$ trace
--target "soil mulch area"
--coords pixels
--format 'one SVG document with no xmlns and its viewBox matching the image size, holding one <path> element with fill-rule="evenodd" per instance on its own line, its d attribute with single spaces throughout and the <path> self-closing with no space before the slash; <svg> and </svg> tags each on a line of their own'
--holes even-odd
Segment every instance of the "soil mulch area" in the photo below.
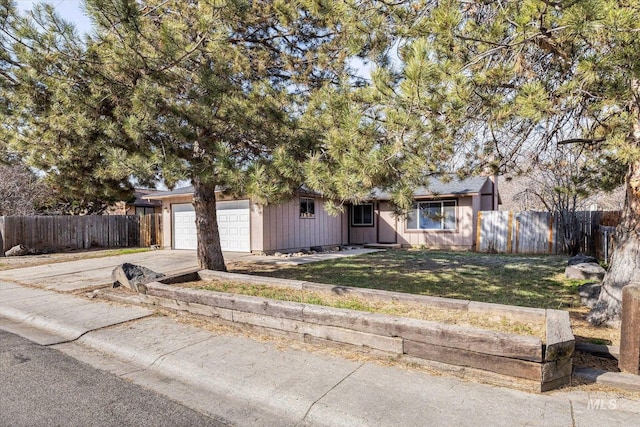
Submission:
<svg viewBox="0 0 640 427">
<path fill-rule="evenodd" d="M 590 368 L 612 372 L 620 372 L 618 365 L 618 360 L 611 357 L 599 356 L 588 353 L 577 351 L 574 356 L 574 366 Z"/>
<path fill-rule="evenodd" d="M 545 326 L 543 321 L 539 324 L 529 322 L 518 322 L 503 316 L 472 313 L 457 310 L 428 306 L 418 303 L 403 303 L 361 298 L 356 296 L 343 296 L 326 293 L 280 287 L 221 281 L 195 281 L 197 282 L 182 283 L 178 286 L 214 291 L 261 297 L 265 298 L 356 310 L 367 312 L 439 322 L 447 324 L 465 326 L 513 334 L 533 336 L 537 337 L 544 341 L 545 337 Z"/>
</svg>

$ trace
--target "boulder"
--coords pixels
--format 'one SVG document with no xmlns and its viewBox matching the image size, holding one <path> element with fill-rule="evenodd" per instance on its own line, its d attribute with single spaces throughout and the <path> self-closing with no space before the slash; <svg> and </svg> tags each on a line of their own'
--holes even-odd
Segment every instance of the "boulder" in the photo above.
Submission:
<svg viewBox="0 0 640 427">
<path fill-rule="evenodd" d="M 587 283 L 578 287 L 578 293 L 580 297 L 581 304 L 589 308 L 593 308 L 596 304 L 599 298 L 602 286 L 600 283 Z"/>
<path fill-rule="evenodd" d="M 589 263 L 593 263 L 598 264 L 598 259 L 594 257 L 583 254 L 577 254 L 569 259 L 567 265 L 570 266 L 580 264 Z"/>
<path fill-rule="evenodd" d="M 312 246 L 311 248 L 310 246 L 310 251 L 313 251 L 317 253 L 320 253 L 324 251 L 322 246 Z"/>
<path fill-rule="evenodd" d="M 580 263 L 582 264 L 570 265 L 565 268 L 565 276 L 570 279 L 591 280 L 596 280 L 601 282 L 606 272 L 599 264 L 595 263 Z"/>
<path fill-rule="evenodd" d="M 13 247 L 4 253 L 6 257 L 17 256 L 21 256 L 29 254 L 29 249 L 24 245 L 20 244 Z"/>
<path fill-rule="evenodd" d="M 143 285 L 163 277 L 165 276 L 165 274 L 159 273 L 145 267 L 128 263 L 125 263 L 116 267 L 112 272 L 113 286 L 114 288 L 120 285 L 122 285 L 136 292 L 145 293 L 146 289 Z"/>
</svg>

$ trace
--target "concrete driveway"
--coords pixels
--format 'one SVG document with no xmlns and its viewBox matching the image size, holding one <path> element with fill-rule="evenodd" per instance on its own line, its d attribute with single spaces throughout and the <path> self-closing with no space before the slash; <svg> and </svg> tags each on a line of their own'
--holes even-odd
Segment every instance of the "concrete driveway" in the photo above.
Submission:
<svg viewBox="0 0 640 427">
<path fill-rule="evenodd" d="M 100 287 L 112 283 L 111 272 L 116 266 L 126 262 L 144 266 L 158 272 L 170 274 L 198 267 L 196 251 L 168 250 L 158 250 L 124 255 L 95 258 L 50 264 L 0 271 L 0 280 L 9 281 L 25 285 L 65 292 L 69 292 L 94 287 Z M 246 253 L 225 253 L 225 261 L 231 261 L 251 256 Z"/>
<path fill-rule="evenodd" d="M 196 251 L 164 249 L 123 255 L 84 259 L 26 267 L 0 271 L 0 281 L 7 281 L 28 286 L 54 290 L 62 292 L 71 292 L 83 289 L 101 287 L 112 284 L 111 273 L 116 266 L 125 263 L 137 264 L 165 274 L 173 274 L 198 267 Z M 232 252 L 224 252 L 225 262 L 245 261 L 257 263 L 269 263 L 289 265 L 299 265 L 380 251 L 376 249 L 353 249 L 345 251 L 321 253 L 293 258 L 285 258 L 270 256 L 259 256 L 248 253 Z"/>
</svg>

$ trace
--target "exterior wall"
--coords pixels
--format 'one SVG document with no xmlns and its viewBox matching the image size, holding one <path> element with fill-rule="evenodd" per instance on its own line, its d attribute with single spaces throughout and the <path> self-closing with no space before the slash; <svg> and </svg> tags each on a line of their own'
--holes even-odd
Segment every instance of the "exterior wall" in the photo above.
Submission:
<svg viewBox="0 0 640 427">
<path fill-rule="evenodd" d="M 347 244 L 347 236 L 344 225 L 346 213 L 335 216 L 328 215 L 324 207 L 324 200 L 320 198 L 315 198 L 315 218 L 300 218 L 299 196 L 291 200 L 282 204 L 262 207 L 263 215 L 263 242 L 262 251 L 268 253 L 278 251 L 286 252 L 314 246 L 326 246 Z"/>
<path fill-rule="evenodd" d="M 192 203 L 193 196 L 189 195 L 179 196 L 165 199 L 162 199 L 162 212 L 163 234 L 163 248 L 173 248 L 173 233 L 172 212 L 171 205 L 176 204 Z"/>
<path fill-rule="evenodd" d="M 391 215 L 384 215 L 392 210 L 389 202 L 382 202 L 374 204 L 374 227 L 351 227 L 349 218 L 349 238 L 351 244 L 378 243 L 378 227 L 386 226 L 380 222 L 386 220 L 394 222 L 385 225 L 396 230 L 396 242 L 405 247 L 423 245 L 430 248 L 473 249 L 476 223 L 475 223 L 476 213 L 480 205 L 480 195 L 458 197 L 456 210 L 457 220 L 457 230 L 408 230 L 405 218 L 401 217 L 396 218 Z"/>
<path fill-rule="evenodd" d="M 475 222 L 475 216 L 473 208 L 473 197 L 459 197 L 457 201 L 456 213 L 457 217 L 457 230 L 406 230 L 406 220 L 402 217 L 398 218 L 398 242 L 403 246 L 418 246 L 423 245 L 430 248 L 451 249 L 471 249 L 473 245 Z"/>
</svg>

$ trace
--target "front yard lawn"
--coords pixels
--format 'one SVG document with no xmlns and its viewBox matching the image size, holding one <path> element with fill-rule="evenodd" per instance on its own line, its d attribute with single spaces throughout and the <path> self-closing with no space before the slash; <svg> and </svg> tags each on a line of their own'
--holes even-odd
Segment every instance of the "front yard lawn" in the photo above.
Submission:
<svg viewBox="0 0 640 427">
<path fill-rule="evenodd" d="M 567 279 L 563 275 L 567 260 L 567 256 L 535 256 L 416 250 L 391 250 L 354 257 L 343 258 L 299 266 L 292 266 L 240 263 L 229 265 L 229 271 L 347 286 L 359 287 L 495 303 L 534 307 L 560 309 L 579 305 L 576 289 L 581 282 Z"/>
<path fill-rule="evenodd" d="M 227 266 L 231 272 L 269 276 L 346 286 L 359 287 L 511 305 L 569 310 L 571 316 L 573 330 L 578 340 L 589 341 L 594 343 L 619 345 L 619 329 L 592 327 L 585 319 L 588 309 L 580 306 L 577 287 L 584 282 L 564 278 L 564 270 L 569 256 L 486 254 L 470 252 L 457 252 L 418 250 L 390 250 L 388 251 L 297 266 L 291 266 L 244 262 L 233 263 Z"/>
</svg>

